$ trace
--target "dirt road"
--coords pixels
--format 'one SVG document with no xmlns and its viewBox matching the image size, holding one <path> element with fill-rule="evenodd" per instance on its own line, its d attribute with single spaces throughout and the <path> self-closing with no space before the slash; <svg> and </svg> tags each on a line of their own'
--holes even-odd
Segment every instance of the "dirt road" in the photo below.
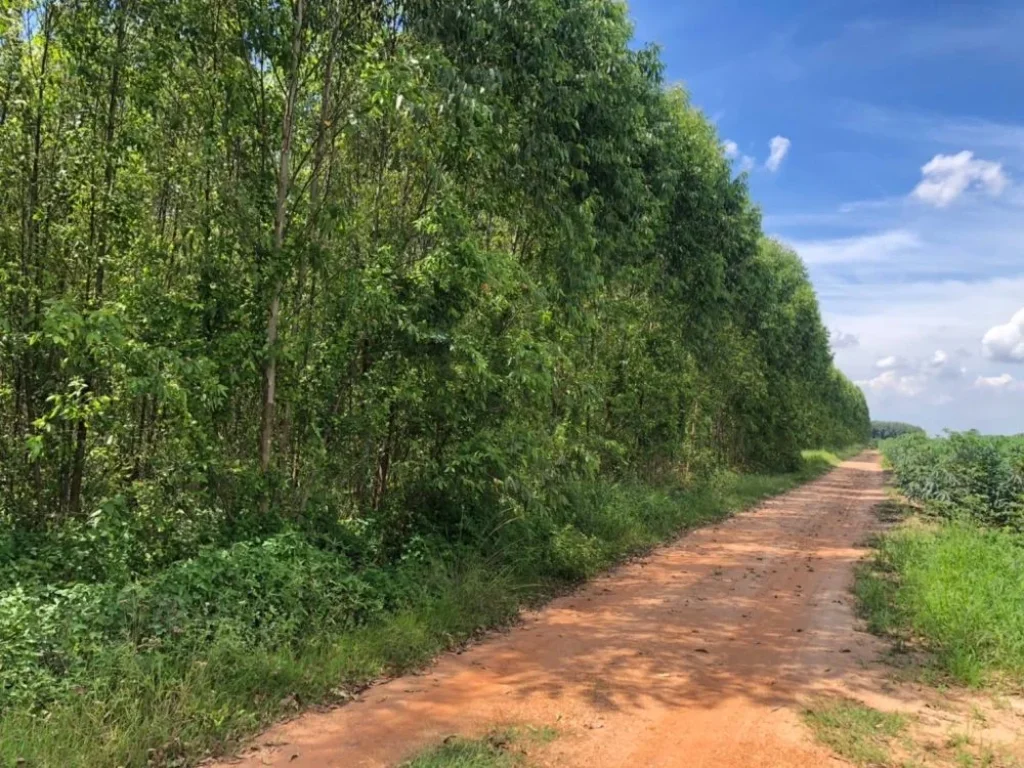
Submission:
<svg viewBox="0 0 1024 768">
<path fill-rule="evenodd" d="M 828 765 L 833 758 L 810 740 L 799 721 L 800 704 L 816 694 L 837 691 L 870 700 L 878 692 L 879 678 L 865 666 L 880 650 L 873 638 L 857 631 L 848 591 L 862 542 L 877 522 L 871 508 L 883 498 L 883 477 L 876 454 L 865 453 L 822 478 L 720 524 L 696 531 L 645 559 L 623 567 L 525 618 L 523 625 L 456 655 L 446 656 L 422 675 L 399 678 L 368 690 L 360 701 L 330 712 L 310 714 L 265 733 L 241 762 L 242 766 L 337 767 L 389 767 L 452 734 L 477 736 L 498 725 L 555 726 L 559 738 L 529 755 L 535 765 L 608 768 L 656 766 L 778 768 Z"/>
</svg>

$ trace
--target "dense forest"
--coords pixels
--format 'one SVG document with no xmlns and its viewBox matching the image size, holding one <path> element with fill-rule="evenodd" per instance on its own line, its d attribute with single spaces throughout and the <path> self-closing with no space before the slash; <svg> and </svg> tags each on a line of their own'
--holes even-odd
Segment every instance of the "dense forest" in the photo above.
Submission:
<svg viewBox="0 0 1024 768">
<path fill-rule="evenodd" d="M 614 484 L 647 483 L 694 487 L 727 472 L 783 472 L 801 467 L 801 448 L 846 446 L 869 438 L 869 417 L 862 393 L 835 369 L 814 293 L 798 256 L 764 235 L 743 174 L 737 176 L 712 126 L 680 88 L 665 84 L 657 50 L 632 48 L 626 8 L 613 0 L 5 0 L 0 7 L 0 459 L 1 612 L 69 604 L 57 587 L 117 589 L 137 578 L 172 586 L 179 574 L 230 548 L 244 568 L 282 551 L 329 574 L 343 558 L 346 570 L 404 562 L 410 552 L 469 546 L 516 559 L 515 542 L 531 540 L 534 552 L 584 552 L 597 535 L 578 512 Z M 50 640 L 7 669 L 45 668 L 53 681 L 73 667 Z M 140 643 L 139 624 L 96 610 L 97 635 Z M 3 696 L 30 703 L 46 697 L 21 678 Z M 0 620 L 12 638 L 29 625 Z M 111 591 L 91 601 L 123 607 Z"/>
</svg>

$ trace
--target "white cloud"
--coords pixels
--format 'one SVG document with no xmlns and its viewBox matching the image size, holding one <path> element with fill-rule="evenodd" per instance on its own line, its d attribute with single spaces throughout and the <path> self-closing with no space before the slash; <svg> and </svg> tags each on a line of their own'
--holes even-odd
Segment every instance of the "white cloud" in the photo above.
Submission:
<svg viewBox="0 0 1024 768">
<path fill-rule="evenodd" d="M 981 188 L 994 196 L 1001 194 L 1009 183 L 1001 164 L 974 158 L 973 153 L 965 150 L 955 155 L 937 154 L 921 168 L 923 179 L 912 192 L 913 197 L 939 208 L 948 206 L 970 188 Z"/>
<path fill-rule="evenodd" d="M 722 144 L 722 149 L 726 158 L 733 159 L 737 157 L 739 153 L 739 149 L 737 143 L 731 140 L 725 140 Z"/>
<path fill-rule="evenodd" d="M 898 229 L 876 234 L 845 238 L 805 241 L 790 241 L 790 243 L 807 264 L 814 265 L 885 261 L 905 253 L 921 248 L 922 242 L 916 233 L 902 229 Z"/>
<path fill-rule="evenodd" d="M 770 155 L 765 164 L 765 166 L 769 171 L 774 172 L 778 171 L 783 161 L 787 155 L 791 146 L 791 141 L 785 137 L 778 135 L 771 139 L 769 143 L 770 149 Z"/>
<path fill-rule="evenodd" d="M 833 330 L 830 335 L 831 346 L 833 350 L 838 350 L 852 348 L 859 346 L 859 337 L 853 334 L 843 332 L 838 330 Z"/>
<path fill-rule="evenodd" d="M 896 370 L 891 369 L 885 371 L 872 379 L 857 381 L 858 386 L 880 393 L 890 392 L 907 397 L 915 397 L 924 391 L 926 383 L 924 377 L 917 375 L 900 375 Z"/>
<path fill-rule="evenodd" d="M 932 376 L 948 379 L 954 379 L 966 375 L 967 371 L 966 367 L 956 363 L 945 351 L 940 349 L 935 351 L 932 357 L 925 366 L 925 370 Z"/>
<path fill-rule="evenodd" d="M 868 381 L 869 386 L 873 381 L 876 389 L 893 389 L 904 394 L 917 394 L 908 390 L 922 390 L 931 379 L 958 379 L 967 373 L 966 368 L 958 363 L 944 350 L 938 349 L 927 359 L 910 359 L 897 355 L 889 355 L 876 360 L 874 367 L 884 373 Z"/>
<path fill-rule="evenodd" d="M 754 158 L 747 155 L 743 155 L 741 159 L 740 166 L 740 170 L 744 172 L 748 172 L 752 170 L 756 164 Z"/>
<path fill-rule="evenodd" d="M 983 353 L 990 359 L 1006 362 L 1024 362 L 1024 307 L 1011 318 L 1008 323 L 994 326 L 987 331 L 982 340 Z"/>
<path fill-rule="evenodd" d="M 1014 391 L 1024 389 L 1024 382 L 1017 382 L 1012 375 L 1005 373 L 1001 375 L 988 377 L 979 376 L 974 383 L 975 387 L 981 389 L 987 389 L 1003 391 Z"/>
</svg>

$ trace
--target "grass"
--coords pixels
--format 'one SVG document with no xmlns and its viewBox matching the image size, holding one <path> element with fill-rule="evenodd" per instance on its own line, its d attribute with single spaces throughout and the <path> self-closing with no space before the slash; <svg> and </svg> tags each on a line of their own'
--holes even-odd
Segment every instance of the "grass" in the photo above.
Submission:
<svg viewBox="0 0 1024 768">
<path fill-rule="evenodd" d="M 473 740 L 457 738 L 447 738 L 442 745 L 428 750 L 410 761 L 403 764 L 400 768 L 512 768 L 525 765 L 526 745 L 548 743 L 556 737 L 556 733 L 552 728 L 530 729 L 513 728 L 494 732 L 484 738 Z"/>
<path fill-rule="evenodd" d="M 829 747 L 839 755 L 860 766 L 890 765 L 891 760 L 891 742 L 906 730 L 909 721 L 905 716 L 895 713 L 885 713 L 848 699 L 822 699 L 811 704 L 804 712 L 804 719 L 818 740 Z"/>
<path fill-rule="evenodd" d="M 855 588 L 861 610 L 871 631 L 930 652 L 938 669 L 958 682 L 975 686 L 1003 679 L 1019 684 L 1024 681 L 1024 537 L 1020 534 L 960 522 L 937 525 L 911 519 L 879 539 L 875 555 L 859 572 Z"/>
<path fill-rule="evenodd" d="M 618 486 L 601 490 L 600 512 L 581 512 L 558 554 L 558 569 L 543 571 L 531 561 L 498 568 L 493 561 L 467 555 L 452 558 L 430 571 L 413 602 L 403 609 L 348 630 L 325 631 L 305 624 L 295 642 L 266 644 L 226 631 L 181 652 L 144 653 L 129 644 L 113 644 L 88 662 L 87 683 L 49 701 L 43 710 L 10 706 L 0 717 L 0 766 L 62 766 L 68 768 L 107 768 L 111 766 L 188 766 L 211 754 L 224 754 L 274 720 L 312 704 L 344 702 L 375 679 L 422 667 L 439 653 L 462 643 L 481 631 L 513 622 L 522 605 L 540 602 L 576 582 L 688 529 L 717 520 L 816 477 L 840 462 L 834 453 L 806 452 L 800 470 L 784 475 L 724 475 L 708 487 L 685 492 L 640 486 Z M 474 759 L 471 748 L 462 744 L 465 759 Z"/>
</svg>

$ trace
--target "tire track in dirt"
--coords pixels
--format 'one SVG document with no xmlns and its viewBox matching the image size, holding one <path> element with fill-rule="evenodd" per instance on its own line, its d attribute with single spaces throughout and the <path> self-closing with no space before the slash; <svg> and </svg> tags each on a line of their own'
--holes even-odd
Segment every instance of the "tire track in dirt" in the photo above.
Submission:
<svg viewBox="0 0 1024 768">
<path fill-rule="evenodd" d="M 882 677 L 866 666 L 883 646 L 870 636 L 856 631 L 849 592 L 855 562 L 863 555 L 862 543 L 877 523 L 872 508 L 885 497 L 878 454 L 865 453 L 817 480 L 716 525 L 693 531 L 677 542 L 595 580 L 576 593 L 555 600 L 506 634 L 498 634 L 458 655 L 446 655 L 424 674 L 402 677 L 369 689 L 359 701 L 332 711 L 308 714 L 270 729 L 257 740 L 255 748 L 230 765 L 369 768 L 391 766 L 452 734 L 475 736 L 501 724 L 553 725 L 560 738 L 530 754 L 534 764 L 596 768 L 627 766 L 745 767 L 750 766 L 817 766 L 832 756 L 811 742 L 798 720 L 801 703 L 818 694 L 838 692 L 866 699 L 877 698 Z"/>
</svg>

